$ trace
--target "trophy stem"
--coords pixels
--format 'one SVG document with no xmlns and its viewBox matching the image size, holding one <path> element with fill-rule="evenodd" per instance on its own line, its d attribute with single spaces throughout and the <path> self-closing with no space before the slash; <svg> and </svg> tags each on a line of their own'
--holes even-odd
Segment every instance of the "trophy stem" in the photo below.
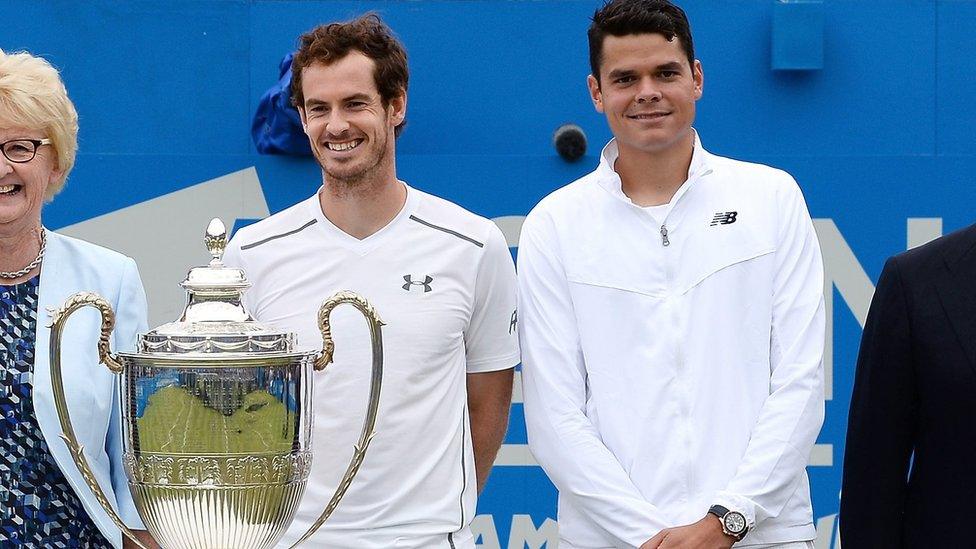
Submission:
<svg viewBox="0 0 976 549">
<path fill-rule="evenodd" d="M 64 390 L 60 360 L 62 332 L 68 317 L 77 310 L 86 306 L 92 306 L 101 312 L 102 325 L 100 337 L 97 344 L 100 361 L 116 374 L 121 372 L 122 366 L 117 357 L 110 352 L 109 338 L 115 323 L 115 315 L 109 303 L 95 293 L 81 292 L 70 297 L 62 307 L 52 313 L 50 353 L 51 376 L 54 400 L 62 431 L 61 437 L 67 446 L 74 462 L 99 503 L 123 534 L 142 549 L 148 549 L 123 522 L 108 500 L 93 473 L 84 454 L 84 447 L 78 443 L 71 422 Z"/>
<path fill-rule="evenodd" d="M 382 321 L 372 306 L 362 297 L 350 291 L 340 291 L 324 302 L 319 311 L 318 318 L 319 326 L 323 336 L 323 352 L 315 364 L 315 370 L 322 370 L 332 361 L 334 348 L 329 319 L 330 312 L 341 303 L 348 303 L 358 309 L 367 318 L 372 342 L 372 371 L 368 406 L 359 440 L 355 447 L 352 459 L 333 496 L 322 513 L 309 529 L 290 549 L 293 549 L 308 540 L 332 514 L 345 494 L 359 470 L 371 441 L 375 434 L 375 425 L 381 389 L 383 369 Z"/>
</svg>

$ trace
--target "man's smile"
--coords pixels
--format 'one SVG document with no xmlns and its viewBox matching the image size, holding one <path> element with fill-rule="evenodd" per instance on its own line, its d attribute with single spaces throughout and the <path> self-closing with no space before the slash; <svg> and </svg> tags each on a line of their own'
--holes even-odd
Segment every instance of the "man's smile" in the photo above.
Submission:
<svg viewBox="0 0 976 549">
<path fill-rule="evenodd" d="M 627 115 L 627 118 L 634 120 L 657 120 L 666 117 L 672 113 L 669 111 L 653 111 L 655 112 L 641 113 Z"/>
<path fill-rule="evenodd" d="M 342 152 L 351 150 L 359 146 L 365 139 L 355 139 L 350 141 L 340 142 L 326 142 L 325 144 L 328 149 L 332 151 L 338 152 Z"/>
</svg>

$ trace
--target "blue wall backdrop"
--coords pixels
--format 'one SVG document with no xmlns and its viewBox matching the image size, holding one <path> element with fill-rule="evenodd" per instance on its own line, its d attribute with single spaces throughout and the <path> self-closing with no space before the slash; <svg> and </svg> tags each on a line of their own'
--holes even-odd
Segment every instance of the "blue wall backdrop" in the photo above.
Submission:
<svg viewBox="0 0 976 549">
<path fill-rule="evenodd" d="M 597 0 L 352 2 L 227 0 L 198 1 L 4 0 L 0 48 L 40 53 L 61 69 L 81 117 L 80 156 L 66 189 L 43 211 L 46 225 L 120 249 L 137 258 L 151 296 L 153 324 L 172 319 L 181 304 L 178 283 L 189 264 L 205 260 L 199 237 L 211 214 L 241 223 L 268 215 L 312 194 L 320 184 L 319 170 L 310 159 L 258 156 L 248 133 L 258 98 L 277 80 L 278 60 L 294 47 L 297 35 L 316 24 L 377 9 L 406 43 L 412 72 L 407 130 L 398 142 L 399 173 L 410 184 L 457 202 L 503 225 L 515 253 L 520 218 L 544 195 L 592 169 L 609 131 L 588 100 L 585 30 Z M 859 337 L 877 276 L 887 256 L 974 221 L 976 154 L 976 111 L 971 103 L 976 94 L 976 0 L 827 0 L 813 5 L 813 21 L 774 29 L 775 0 L 686 0 L 706 81 L 696 126 L 707 149 L 719 154 L 766 163 L 789 170 L 801 184 L 820 236 L 826 262 L 829 315 L 827 418 L 810 464 L 819 549 L 837 548 L 836 523 L 848 404 Z M 556 548 L 555 490 L 527 452 L 518 386 L 510 430 L 473 526 L 484 549 Z M 773 70 L 775 38 L 813 37 L 799 53 L 823 54 L 821 69 Z M 551 146 L 552 131 L 565 122 L 579 123 L 590 139 L 590 152 L 577 164 L 562 162 Z"/>
</svg>

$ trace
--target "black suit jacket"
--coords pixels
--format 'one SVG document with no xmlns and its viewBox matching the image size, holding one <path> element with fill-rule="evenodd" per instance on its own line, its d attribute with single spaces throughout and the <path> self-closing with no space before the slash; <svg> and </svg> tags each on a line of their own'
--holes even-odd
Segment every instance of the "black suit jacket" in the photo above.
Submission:
<svg viewBox="0 0 976 549">
<path fill-rule="evenodd" d="M 976 224 L 889 259 L 881 274 L 863 333 L 851 403 L 844 464 L 840 519 L 841 538 L 844 549 L 955 548 L 976 548 Z"/>
</svg>

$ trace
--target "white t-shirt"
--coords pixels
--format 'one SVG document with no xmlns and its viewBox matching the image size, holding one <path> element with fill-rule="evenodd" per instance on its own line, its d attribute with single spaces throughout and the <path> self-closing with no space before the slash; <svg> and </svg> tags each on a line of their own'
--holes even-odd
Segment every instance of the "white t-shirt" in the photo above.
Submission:
<svg viewBox="0 0 976 549">
<path fill-rule="evenodd" d="M 315 317 L 322 302 L 339 290 L 352 290 L 371 302 L 383 321 L 384 372 L 376 430 L 361 469 L 333 515 L 305 545 L 333 549 L 474 547 L 469 525 L 475 512 L 477 486 L 467 407 L 466 374 L 513 368 L 519 361 L 515 310 L 516 288 L 514 265 L 502 232 L 491 222 L 447 201 L 408 187 L 404 208 L 386 227 L 361 241 L 341 231 L 323 215 L 317 195 L 256 224 L 240 229 L 228 246 L 224 263 L 243 268 L 253 286 L 243 298 L 253 317 L 297 334 L 300 347 L 321 348 L 322 340 Z M 282 540 L 282 547 L 294 543 L 319 516 L 347 467 L 360 433 L 367 404 L 371 371 L 371 349 L 367 323 L 352 306 L 340 305 L 330 315 L 336 360 L 324 372 L 315 372 L 312 472 L 295 521 Z"/>
</svg>

